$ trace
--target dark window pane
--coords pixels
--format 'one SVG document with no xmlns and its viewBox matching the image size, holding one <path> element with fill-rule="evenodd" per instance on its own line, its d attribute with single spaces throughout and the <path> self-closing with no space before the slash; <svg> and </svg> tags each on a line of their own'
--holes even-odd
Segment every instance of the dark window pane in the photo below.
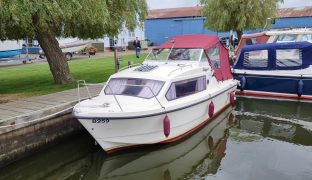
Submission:
<svg viewBox="0 0 312 180">
<path fill-rule="evenodd" d="M 188 95 L 196 92 L 196 84 L 197 80 L 193 80 L 191 81 L 178 84 L 176 84 L 176 96 L 177 98 L 181 97 L 186 96 Z"/>
</svg>

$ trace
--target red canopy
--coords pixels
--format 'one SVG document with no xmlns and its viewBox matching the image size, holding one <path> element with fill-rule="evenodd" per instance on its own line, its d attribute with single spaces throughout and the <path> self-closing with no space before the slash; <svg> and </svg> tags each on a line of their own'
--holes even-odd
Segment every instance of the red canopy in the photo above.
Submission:
<svg viewBox="0 0 312 180">
<path fill-rule="evenodd" d="M 218 81 L 221 81 L 234 78 L 233 77 L 230 69 L 229 58 L 229 54 L 227 49 L 221 44 L 219 39 L 218 36 L 215 36 L 203 34 L 189 34 L 191 35 L 187 35 L 175 36 L 171 38 L 165 43 L 159 46 L 158 48 L 166 48 L 170 49 L 172 47 L 173 43 L 172 41 L 174 40 L 174 44 L 173 48 L 197 48 L 204 49 L 206 54 L 207 55 L 208 55 L 207 51 L 211 48 L 216 46 L 219 47 L 220 63 L 220 67 L 216 67 L 211 63 L 210 59 L 208 60 L 210 64 L 214 70 L 215 77 L 216 77 Z"/>
<path fill-rule="evenodd" d="M 172 46 L 172 42 L 174 39 L 174 48 L 199 48 L 208 49 L 217 43 L 219 40 L 218 36 L 215 36 L 203 34 L 190 34 L 188 35 L 176 36 L 169 38 L 169 40 L 165 43 L 159 46 L 158 48 L 171 48 Z"/>
</svg>

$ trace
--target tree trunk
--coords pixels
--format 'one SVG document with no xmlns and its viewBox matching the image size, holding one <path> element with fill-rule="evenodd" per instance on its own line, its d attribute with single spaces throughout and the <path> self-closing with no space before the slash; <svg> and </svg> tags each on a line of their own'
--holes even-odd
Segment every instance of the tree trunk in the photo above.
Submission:
<svg viewBox="0 0 312 180">
<path fill-rule="evenodd" d="M 66 59 L 62 52 L 56 37 L 47 32 L 37 31 L 36 33 L 37 39 L 41 47 L 44 52 L 50 67 L 50 70 L 53 76 L 55 84 L 65 84 L 73 81 L 74 80 L 70 73 L 69 67 Z"/>
<path fill-rule="evenodd" d="M 240 30 L 235 31 L 237 32 L 238 42 L 239 42 L 243 34 L 243 32 L 244 31 Z"/>
</svg>

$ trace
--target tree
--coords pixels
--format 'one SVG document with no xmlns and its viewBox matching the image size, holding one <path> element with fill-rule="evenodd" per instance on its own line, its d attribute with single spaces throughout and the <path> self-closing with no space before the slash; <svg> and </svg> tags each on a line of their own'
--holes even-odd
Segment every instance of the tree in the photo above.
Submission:
<svg viewBox="0 0 312 180">
<path fill-rule="evenodd" d="M 128 29 L 132 30 L 138 25 L 142 24 L 147 15 L 147 6 L 145 0 L 44 0 L 40 1 L 32 0 L 0 0 L 0 40 L 10 39 L 35 38 L 37 39 L 47 58 L 55 84 L 62 84 L 70 82 L 74 79 L 70 73 L 69 67 L 65 58 L 60 48 L 56 37 L 78 37 L 83 39 L 92 38 L 92 39 L 101 37 L 105 34 L 111 36 L 117 35 L 124 24 Z"/>
<path fill-rule="evenodd" d="M 228 31 L 232 30 L 236 31 L 239 39 L 240 39 L 244 29 L 252 29 L 263 28 L 267 22 L 268 18 L 272 18 L 276 17 L 278 7 L 278 3 L 284 1 L 280 0 L 201 0 L 203 7 L 202 12 L 203 16 L 207 18 L 205 23 L 206 27 L 215 31 Z"/>
</svg>

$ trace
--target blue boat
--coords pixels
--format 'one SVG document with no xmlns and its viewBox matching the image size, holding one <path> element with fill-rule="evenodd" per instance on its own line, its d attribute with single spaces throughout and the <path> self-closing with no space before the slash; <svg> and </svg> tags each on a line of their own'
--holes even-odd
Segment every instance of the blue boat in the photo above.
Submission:
<svg viewBox="0 0 312 180">
<path fill-rule="evenodd" d="M 240 84 L 238 87 L 239 91 L 236 93 L 239 95 L 243 95 L 259 97 L 277 98 L 299 100 L 308 101 L 312 101 L 312 43 L 306 42 L 292 42 L 290 43 L 278 43 L 262 44 L 245 46 L 233 66 L 233 71 L 235 79 L 239 80 Z"/>
<path fill-rule="evenodd" d="M 1 58 L 7 58 L 15 56 L 21 54 L 22 50 L 20 43 L 17 41 L 12 41 L 9 40 L 5 41 L 0 41 L 0 60 L 1 62 Z"/>
<path fill-rule="evenodd" d="M 0 58 L 6 58 L 15 56 L 21 54 L 21 49 L 17 49 L 15 50 L 1 51 L 0 52 Z"/>
</svg>

